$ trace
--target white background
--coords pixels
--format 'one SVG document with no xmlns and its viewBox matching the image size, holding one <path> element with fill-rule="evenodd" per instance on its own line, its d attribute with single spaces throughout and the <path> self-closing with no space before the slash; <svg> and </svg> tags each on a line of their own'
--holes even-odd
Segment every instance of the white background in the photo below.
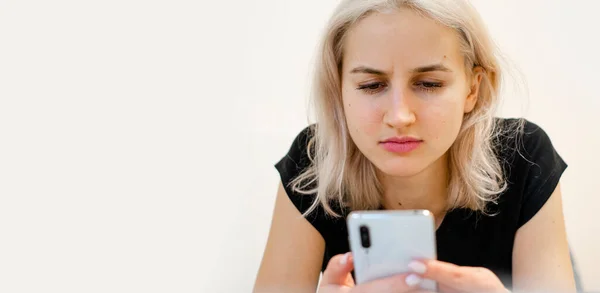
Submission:
<svg viewBox="0 0 600 293">
<path fill-rule="evenodd" d="M 307 124 L 306 101 L 312 57 L 319 33 L 337 0 L 135 1 L 131 0 L 69 1 L 0 0 L 0 292 L 249 292 L 265 245 L 278 178 L 273 165 L 286 152 L 294 136 Z M 600 146 L 599 46 L 598 36 L 600 2 L 579 0 L 497 1 L 479 0 L 475 2 L 500 46 L 527 79 L 529 96 L 508 95 L 501 114 L 508 116 L 523 116 L 543 126 L 570 167 L 562 179 L 569 238 L 588 292 L 600 290 L 600 251 L 599 190 L 597 150 Z"/>
</svg>

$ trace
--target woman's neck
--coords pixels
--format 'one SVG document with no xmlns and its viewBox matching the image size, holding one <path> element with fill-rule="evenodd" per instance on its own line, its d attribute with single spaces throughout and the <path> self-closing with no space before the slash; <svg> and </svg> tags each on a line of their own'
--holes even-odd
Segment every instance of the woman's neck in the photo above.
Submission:
<svg viewBox="0 0 600 293">
<path fill-rule="evenodd" d="M 386 175 L 381 176 L 381 180 L 384 189 L 383 202 L 384 209 L 426 209 L 433 213 L 436 219 L 441 219 L 445 214 L 447 207 L 447 190 L 449 178 L 449 174 L 447 160 L 447 155 L 444 155 L 430 166 L 421 172 L 411 177 L 394 177 Z"/>
</svg>

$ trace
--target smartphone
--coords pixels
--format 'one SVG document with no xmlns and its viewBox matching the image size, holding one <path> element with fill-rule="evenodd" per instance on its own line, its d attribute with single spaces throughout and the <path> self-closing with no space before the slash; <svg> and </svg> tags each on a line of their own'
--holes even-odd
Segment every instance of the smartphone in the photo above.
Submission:
<svg viewBox="0 0 600 293">
<path fill-rule="evenodd" d="M 355 283 L 359 284 L 386 277 L 409 272 L 408 264 L 415 259 L 437 259 L 435 232 L 435 223 L 433 215 L 428 210 L 396 210 L 392 211 L 355 211 L 350 213 L 347 218 L 347 223 L 350 249 L 353 254 Z M 433 291 L 437 291 L 437 284 L 431 280 L 423 280 L 421 288 Z"/>
</svg>

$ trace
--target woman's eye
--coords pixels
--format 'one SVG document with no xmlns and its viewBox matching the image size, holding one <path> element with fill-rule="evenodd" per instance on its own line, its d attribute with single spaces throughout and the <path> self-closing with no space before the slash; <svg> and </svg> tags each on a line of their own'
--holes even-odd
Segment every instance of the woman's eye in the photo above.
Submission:
<svg viewBox="0 0 600 293">
<path fill-rule="evenodd" d="M 442 83 L 438 82 L 431 82 L 424 81 L 420 82 L 417 82 L 415 85 L 423 90 L 428 91 L 433 91 L 443 86 Z"/>
<path fill-rule="evenodd" d="M 376 83 L 371 83 L 359 86 L 357 89 L 371 94 L 376 93 L 384 89 L 386 85 L 384 83 L 378 82 L 374 82 Z"/>
</svg>

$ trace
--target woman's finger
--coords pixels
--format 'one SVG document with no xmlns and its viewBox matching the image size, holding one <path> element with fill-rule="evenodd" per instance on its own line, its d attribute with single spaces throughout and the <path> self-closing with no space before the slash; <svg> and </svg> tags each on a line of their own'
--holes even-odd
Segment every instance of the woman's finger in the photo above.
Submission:
<svg viewBox="0 0 600 293">
<path fill-rule="evenodd" d="M 352 255 L 349 251 L 348 253 L 341 255 L 337 255 L 331 258 L 323 274 L 321 282 L 322 286 L 332 285 L 349 286 L 353 286 L 354 282 L 350 273 L 353 269 L 353 262 Z"/>
<path fill-rule="evenodd" d="M 445 288 L 451 288 L 461 292 L 505 292 L 506 289 L 494 273 L 485 268 L 475 267 L 458 266 L 450 263 L 434 260 L 423 260 L 425 261 L 412 262 L 409 266 L 412 270 L 419 274 L 424 278 L 433 280 L 438 282 L 439 286 Z"/>
<path fill-rule="evenodd" d="M 370 293 L 374 292 L 383 293 L 394 293 L 415 292 L 419 292 L 422 278 L 415 274 L 402 274 L 380 279 L 369 282 L 357 286 L 350 292 L 355 293 Z"/>
<path fill-rule="evenodd" d="M 447 284 L 454 283 L 459 281 L 463 282 L 462 281 L 469 275 L 465 273 L 465 267 L 458 266 L 450 263 L 434 260 L 423 260 L 425 261 L 413 262 L 408 265 L 412 270 L 426 278 L 435 280 L 442 283 Z"/>
</svg>

